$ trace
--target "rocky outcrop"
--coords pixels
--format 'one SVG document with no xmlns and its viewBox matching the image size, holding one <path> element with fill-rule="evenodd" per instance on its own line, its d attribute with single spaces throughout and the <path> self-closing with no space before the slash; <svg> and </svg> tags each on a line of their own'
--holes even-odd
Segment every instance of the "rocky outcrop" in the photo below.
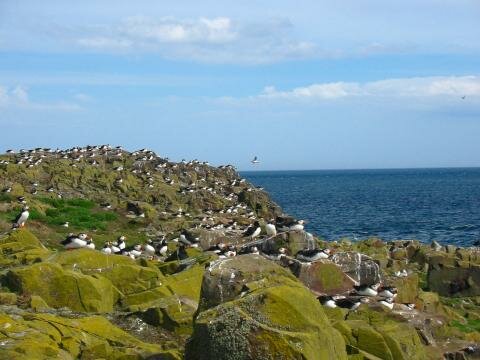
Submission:
<svg viewBox="0 0 480 360">
<path fill-rule="evenodd" d="M 381 279 L 379 265 L 370 257 L 357 252 L 337 252 L 331 257 L 332 262 L 339 266 L 342 270 L 344 272 L 359 285 L 368 285 L 377 284 Z"/>
<path fill-rule="evenodd" d="M 298 359 L 346 359 L 345 345 L 341 336 L 330 324 L 320 304 L 303 285 L 293 278 L 288 271 L 258 256 L 252 255 L 243 255 L 236 258 L 214 262 L 205 274 L 202 286 L 201 303 L 194 325 L 194 331 L 186 350 L 186 359 Z"/>
<path fill-rule="evenodd" d="M 75 311 L 92 312 L 111 312 L 118 298 L 118 293 L 110 281 L 101 277 L 96 278 L 92 276 L 84 275 L 80 273 L 63 269 L 59 264 L 43 262 L 23 268 L 14 269 L 8 272 L 5 277 L 4 282 L 9 289 L 22 295 L 35 295 L 39 296 L 50 306 L 56 308 L 67 307 Z"/>
<path fill-rule="evenodd" d="M 69 318 L 47 314 L 34 313 L 17 310 L 11 314 L 0 311 L 0 338 L 2 345 L 0 351 L 0 358 L 5 359 L 19 360 L 40 359 L 118 359 L 122 358 L 135 359 L 142 359 L 153 355 L 155 359 L 181 359 L 176 351 L 166 349 L 160 345 L 146 344 L 118 328 L 101 316 L 94 316 L 75 318 Z"/>
<path fill-rule="evenodd" d="M 318 295 L 328 294 L 332 295 L 349 293 L 355 284 L 354 280 L 344 273 L 340 267 L 335 264 L 327 262 L 316 262 L 312 263 L 302 264 L 298 276 L 299 280 L 307 286 L 314 294 Z"/>
</svg>

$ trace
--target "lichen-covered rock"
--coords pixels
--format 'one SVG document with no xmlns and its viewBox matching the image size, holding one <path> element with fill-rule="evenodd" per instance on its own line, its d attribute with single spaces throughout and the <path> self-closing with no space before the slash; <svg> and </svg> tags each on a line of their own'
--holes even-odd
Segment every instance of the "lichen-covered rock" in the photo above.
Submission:
<svg viewBox="0 0 480 360">
<path fill-rule="evenodd" d="M 417 274 L 412 274 L 407 277 L 398 278 L 392 283 L 398 290 L 397 296 L 395 300 L 398 303 L 402 303 L 407 304 L 415 303 L 418 293 L 419 289 L 418 285 L 419 279 Z"/>
<path fill-rule="evenodd" d="M 23 295 L 38 295 L 50 306 L 54 308 L 67 307 L 75 311 L 92 312 L 111 312 L 118 299 L 118 294 L 110 281 L 104 278 L 85 275 L 75 271 L 65 270 L 58 264 L 46 262 L 47 263 L 40 263 L 21 268 L 14 268 L 7 273 L 4 280 L 4 284 L 11 290 Z"/>
<path fill-rule="evenodd" d="M 427 353 L 414 327 L 406 323 L 395 321 L 389 318 L 389 314 L 380 309 L 376 311 L 369 309 L 362 305 L 358 311 L 349 313 L 345 322 L 340 326 L 336 326 L 341 332 L 348 344 L 377 357 L 381 359 L 392 360 L 406 360 L 415 359 L 422 360 L 427 358 Z"/>
<path fill-rule="evenodd" d="M 345 344 L 340 334 L 332 327 L 321 306 L 314 296 L 286 270 L 256 255 L 245 255 L 215 263 L 205 274 L 201 297 L 201 306 L 195 321 L 194 332 L 186 348 L 186 359 L 233 359 L 346 359 Z M 212 296 L 212 301 L 205 301 L 204 296 Z"/>
<path fill-rule="evenodd" d="M 360 285 L 370 285 L 378 283 L 381 279 L 380 268 L 378 264 L 371 258 L 363 254 L 356 252 L 337 252 L 331 258 L 332 262 L 339 266 L 341 269 Z"/>
<path fill-rule="evenodd" d="M 200 310 L 204 310 L 234 299 L 249 287 L 250 288 L 260 286 L 261 282 L 269 281 L 272 285 L 278 281 L 283 282 L 285 278 L 295 279 L 294 275 L 289 271 L 270 261 L 258 255 L 249 254 L 221 260 L 213 261 L 203 275 L 200 298 Z"/>
<path fill-rule="evenodd" d="M 331 294 L 329 295 L 348 293 L 353 289 L 355 282 L 344 273 L 339 266 L 330 262 L 315 262 L 313 263 L 306 263 L 301 266 L 298 276 L 299 280 L 307 286 L 312 292 L 318 296 L 324 294 Z"/>
<path fill-rule="evenodd" d="M 14 316 L 0 312 L 0 340 L 2 344 L 0 348 L 0 359 L 20 360 L 41 359 L 97 359 L 102 358 L 107 359 L 143 359 L 149 356 L 155 356 L 159 359 L 178 359 L 173 351 L 167 352 L 160 345 L 148 344 L 139 340 L 113 325 L 103 317 L 95 316 L 73 319 L 48 314 L 30 313 L 17 310 Z"/>
<path fill-rule="evenodd" d="M 443 265 L 439 266 L 430 266 L 427 276 L 428 286 L 431 291 L 434 291 L 443 296 L 480 296 L 480 265 L 466 262 L 461 262 L 454 266 Z"/>
<path fill-rule="evenodd" d="M 0 240 L 0 268 L 8 268 L 13 266 L 30 264 L 32 263 L 41 261 L 47 257 L 50 253 L 34 235 L 29 231 L 25 229 L 20 229 L 10 233 L 8 236 Z"/>
</svg>

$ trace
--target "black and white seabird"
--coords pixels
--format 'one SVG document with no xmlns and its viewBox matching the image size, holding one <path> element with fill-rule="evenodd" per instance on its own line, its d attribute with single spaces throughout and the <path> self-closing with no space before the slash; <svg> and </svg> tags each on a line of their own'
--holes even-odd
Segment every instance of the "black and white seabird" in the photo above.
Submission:
<svg viewBox="0 0 480 360">
<path fill-rule="evenodd" d="M 179 244 L 178 248 L 169 256 L 165 260 L 165 262 L 177 260 L 184 260 L 188 258 L 188 255 L 186 251 L 185 246 L 184 244 Z"/>
<path fill-rule="evenodd" d="M 315 249 L 311 250 L 306 249 L 299 251 L 296 256 L 297 259 L 301 261 L 312 262 L 322 259 L 328 259 L 328 258 L 330 254 L 330 250 L 328 249 Z"/>
<path fill-rule="evenodd" d="M 394 299 L 392 298 L 386 298 L 379 301 L 379 304 L 391 310 L 394 306 Z"/>
<path fill-rule="evenodd" d="M 261 229 L 260 225 L 258 221 L 255 221 L 254 224 L 249 225 L 243 234 L 243 237 L 251 237 L 252 239 L 252 240 L 256 237 L 260 235 Z"/>
<path fill-rule="evenodd" d="M 368 285 L 356 286 L 355 289 L 355 293 L 361 296 L 377 296 L 378 294 L 378 287 L 380 286 L 376 284 L 374 285 L 366 286 Z"/>
<path fill-rule="evenodd" d="M 81 233 L 77 235 L 70 234 L 66 239 L 61 242 L 65 249 L 76 249 L 86 247 L 87 243 L 87 238 L 88 238 L 87 234 L 83 233 Z"/>
<path fill-rule="evenodd" d="M 336 305 L 339 307 L 348 309 L 352 311 L 356 310 L 361 304 L 362 303 L 360 299 L 356 298 L 350 298 L 346 297 L 344 298 L 340 298 L 335 300 Z"/>
<path fill-rule="evenodd" d="M 271 237 L 275 237 L 277 234 L 277 230 L 274 222 L 272 218 L 266 225 L 265 228 L 267 236 Z"/>
<path fill-rule="evenodd" d="M 337 306 L 336 302 L 333 298 L 332 296 L 320 296 L 319 299 L 321 304 L 329 308 L 336 308 Z"/>
<path fill-rule="evenodd" d="M 199 238 L 197 238 L 195 237 L 186 230 L 182 230 L 179 237 L 179 242 L 180 242 L 187 246 L 194 246 L 195 244 L 199 242 Z"/>
<path fill-rule="evenodd" d="M 156 248 L 157 248 L 157 253 L 161 256 L 166 256 L 166 255 L 168 251 L 168 246 L 167 242 L 165 238 L 163 238 L 159 244 L 158 244 Z"/>
<path fill-rule="evenodd" d="M 106 244 L 105 242 L 103 249 L 102 247 L 101 252 L 108 255 L 112 254 L 112 251 L 111 246 L 109 242 L 107 242 Z"/>
<path fill-rule="evenodd" d="M 393 287 L 384 286 L 378 289 L 378 296 L 386 298 L 392 298 L 396 297 L 397 293 L 397 288 Z"/>
<path fill-rule="evenodd" d="M 252 164 L 258 164 L 259 162 L 259 161 L 257 156 L 254 156 L 254 157 L 251 161 Z"/>
<path fill-rule="evenodd" d="M 152 256 L 155 255 L 155 248 L 153 245 L 153 241 L 150 239 L 148 239 L 146 244 L 143 245 L 143 250 L 148 256 Z"/>
<path fill-rule="evenodd" d="M 13 227 L 15 228 L 24 227 L 27 220 L 28 220 L 29 216 L 29 208 L 28 206 L 24 206 L 21 213 L 16 217 L 13 223 Z"/>
</svg>

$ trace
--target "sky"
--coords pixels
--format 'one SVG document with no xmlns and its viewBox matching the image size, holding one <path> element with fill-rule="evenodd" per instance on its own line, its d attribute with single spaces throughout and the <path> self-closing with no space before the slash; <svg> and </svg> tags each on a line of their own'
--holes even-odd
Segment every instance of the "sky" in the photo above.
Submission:
<svg viewBox="0 0 480 360">
<path fill-rule="evenodd" d="M 232 164 L 242 170 L 395 168 L 480 166 L 480 3 L 476 0 L 341 0 L 336 2 L 320 0 L 205 1 L 41 0 L 0 0 L 0 150 L 39 147 L 68 147 L 91 144 L 121 145 L 131 150 L 147 147 L 172 160 L 197 159 L 217 165 Z M 249 162 L 256 154 L 261 164 L 253 165 Z"/>
</svg>

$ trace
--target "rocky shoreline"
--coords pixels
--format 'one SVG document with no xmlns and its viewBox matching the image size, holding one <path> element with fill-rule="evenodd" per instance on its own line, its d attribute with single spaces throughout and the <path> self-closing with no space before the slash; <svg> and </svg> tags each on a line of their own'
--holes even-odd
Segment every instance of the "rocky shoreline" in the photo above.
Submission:
<svg viewBox="0 0 480 360">
<path fill-rule="evenodd" d="M 213 167 L 197 160 L 173 163 L 146 149 L 131 152 L 105 145 L 62 150 L 34 149 L 0 155 L 0 177 L 3 190 L 0 196 L 0 358 L 20 359 L 293 359 L 480 359 L 480 249 L 405 241 L 386 242 L 375 238 L 357 242 L 350 241 L 326 242 L 313 236 L 272 202 L 266 193 L 240 178 L 232 166 Z M 60 243 L 71 233 L 86 233 L 98 250 L 83 248 L 66 251 Z M 99 251 L 120 236 L 126 237 L 125 256 Z M 12 222 L 25 204 L 29 206 L 30 216 L 24 228 L 12 229 Z M 152 245 L 167 244 L 167 253 L 146 251 L 147 239 Z M 130 247 L 140 246 L 138 257 L 126 252 Z M 259 235 L 248 234 L 249 229 L 259 226 Z"/>
</svg>

